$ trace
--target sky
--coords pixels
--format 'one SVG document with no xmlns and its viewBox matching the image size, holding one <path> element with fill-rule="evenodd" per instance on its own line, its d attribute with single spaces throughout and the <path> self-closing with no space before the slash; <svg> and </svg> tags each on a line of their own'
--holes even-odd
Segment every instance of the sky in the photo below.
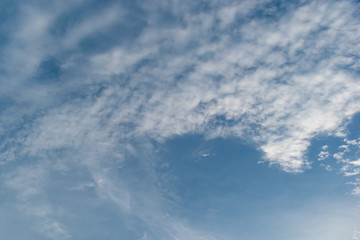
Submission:
<svg viewBox="0 0 360 240">
<path fill-rule="evenodd" d="M 269 0 L 208 1 L 172 0 L 65 0 L 61 1 L 35 0 L 1 0 L 0 8 L 0 239 L 23 240 L 252 240 L 268 239 L 287 240 L 360 240 L 360 17 L 360 2 L 353 0 L 299 0 L 295 1 Z"/>
</svg>

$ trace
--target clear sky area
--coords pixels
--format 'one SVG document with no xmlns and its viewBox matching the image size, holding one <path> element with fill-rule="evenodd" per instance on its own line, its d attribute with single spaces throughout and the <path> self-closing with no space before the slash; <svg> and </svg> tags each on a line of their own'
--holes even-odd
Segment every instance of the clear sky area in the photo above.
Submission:
<svg viewBox="0 0 360 240">
<path fill-rule="evenodd" d="M 67 0 L 59 1 L 37 0 L 17 1 L 1 0 L 0 5 L 0 240 L 7 240 L 335 240 L 360 240 L 360 2 L 353 0 L 309 0 L 287 1 L 255 0 L 224 1 L 182 0 Z"/>
</svg>

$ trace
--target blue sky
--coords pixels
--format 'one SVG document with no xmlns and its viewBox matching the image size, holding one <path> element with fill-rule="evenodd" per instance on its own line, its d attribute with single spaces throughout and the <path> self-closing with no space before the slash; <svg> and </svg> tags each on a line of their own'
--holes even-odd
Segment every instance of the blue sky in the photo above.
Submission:
<svg viewBox="0 0 360 240">
<path fill-rule="evenodd" d="M 360 55 L 359 2 L 350 0 L 336 1 L 272 1 L 268 0 L 218 1 L 180 1 L 176 0 L 140 1 L 71 0 L 57 1 L 4 1 L 0 2 L 0 212 L 0 239 L 59 240 L 79 239 L 138 240 L 250 240 L 267 239 L 290 240 L 353 240 L 360 239 L 360 133 L 359 129 L 360 115 Z"/>
</svg>

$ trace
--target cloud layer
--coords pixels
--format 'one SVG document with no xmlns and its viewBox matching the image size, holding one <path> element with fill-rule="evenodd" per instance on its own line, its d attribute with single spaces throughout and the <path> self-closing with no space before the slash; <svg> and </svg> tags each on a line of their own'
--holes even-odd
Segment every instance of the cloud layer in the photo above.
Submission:
<svg viewBox="0 0 360 240">
<path fill-rule="evenodd" d="M 353 115 L 360 111 L 359 59 L 360 51 L 359 7 L 356 1 L 300 1 L 288 4 L 268 1 L 211 1 L 207 3 L 175 0 L 150 2 L 110 2 L 103 4 L 78 1 L 9 3 L 3 3 L 6 8 L 17 13 L 15 17 L 3 15 L 0 66 L 1 72 L 1 163 L 8 173 L 3 175 L 5 186 L 16 193 L 18 204 L 28 208 L 28 213 L 39 217 L 39 230 L 51 239 L 66 239 L 72 237 L 56 219 L 58 215 L 48 200 L 40 204 L 34 199 L 46 192 L 53 173 L 69 173 L 75 169 L 86 168 L 92 181 L 77 189 L 94 188 L 99 197 L 114 203 L 126 214 L 134 215 L 146 223 L 153 233 L 145 233 L 141 239 L 151 239 L 152 235 L 169 239 L 216 239 L 212 235 L 193 229 L 175 217 L 166 217 L 158 187 L 158 176 L 154 169 L 155 159 L 145 156 L 157 151 L 151 141 L 161 143 L 175 136 L 192 133 L 203 135 L 206 139 L 234 137 L 245 139 L 263 152 L 265 160 L 288 172 L 300 172 L 312 166 L 305 155 L 313 137 L 320 135 L 345 136 L 344 128 Z M 127 162 L 136 155 L 147 182 L 138 184 L 137 192 L 128 185 L 137 177 L 126 178 L 113 171 L 114 167 L 126 169 Z M 344 174 L 351 174 L 359 170 L 357 161 L 348 161 Z M 155 200 L 147 202 L 137 194 L 150 186 L 147 193 Z M 39 208 L 48 210 L 40 214 Z M 162 228 L 156 227 L 155 220 Z"/>
</svg>

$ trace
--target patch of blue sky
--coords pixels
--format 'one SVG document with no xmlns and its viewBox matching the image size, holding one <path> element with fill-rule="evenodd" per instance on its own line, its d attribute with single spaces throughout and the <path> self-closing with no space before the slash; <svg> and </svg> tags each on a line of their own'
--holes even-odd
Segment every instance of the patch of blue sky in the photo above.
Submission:
<svg viewBox="0 0 360 240">
<path fill-rule="evenodd" d="M 353 116 L 351 120 L 347 126 L 346 131 L 347 137 L 350 139 L 355 139 L 360 137 L 360 130 L 358 126 L 359 126 L 360 122 L 360 114 L 358 113 Z"/>
<path fill-rule="evenodd" d="M 232 237 L 236 236 L 240 239 L 262 239 L 269 235 L 278 239 L 300 239 L 307 236 L 301 225 L 316 218 L 321 219 L 326 222 L 318 222 L 314 229 L 314 235 L 325 236 L 322 228 L 328 224 L 327 214 L 334 214 L 334 208 L 341 207 L 346 209 L 342 216 L 333 215 L 334 218 L 348 217 L 355 218 L 359 216 L 350 212 L 348 206 L 356 207 L 357 199 L 346 196 L 351 187 L 346 185 L 347 180 L 339 173 L 327 172 L 322 168 L 316 165 L 310 170 L 302 174 L 286 174 L 276 167 L 268 167 L 266 163 L 259 163 L 262 159 L 261 154 L 252 146 L 235 139 L 216 139 L 208 141 L 204 141 L 201 136 L 185 136 L 168 141 L 166 149 L 167 153 L 163 155 L 166 160 L 172 179 L 167 182 L 172 185 L 177 197 L 173 200 L 177 207 L 175 213 L 181 216 L 186 216 L 191 225 L 226 233 Z"/>
</svg>

